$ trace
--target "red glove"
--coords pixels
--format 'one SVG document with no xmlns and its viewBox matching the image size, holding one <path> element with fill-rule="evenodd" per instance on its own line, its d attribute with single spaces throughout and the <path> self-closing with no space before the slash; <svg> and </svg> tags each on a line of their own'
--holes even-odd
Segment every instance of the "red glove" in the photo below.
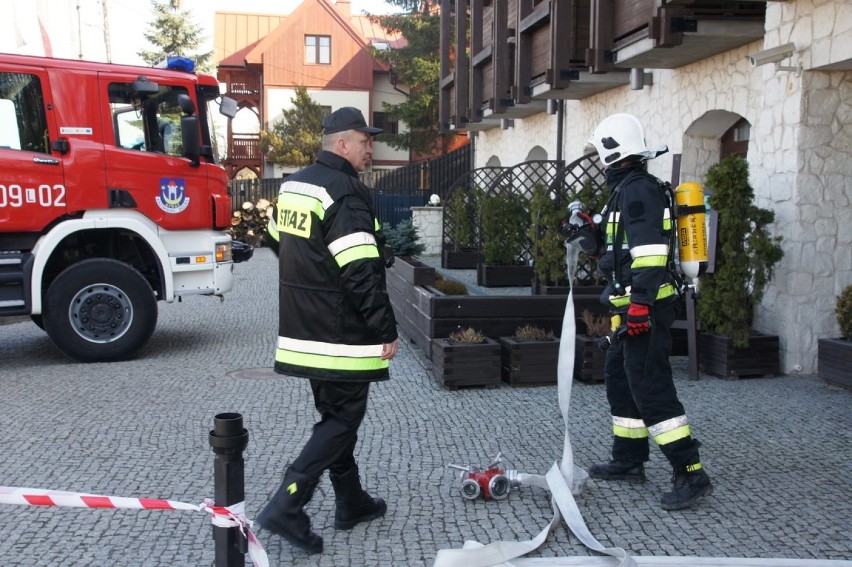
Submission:
<svg viewBox="0 0 852 567">
<path fill-rule="evenodd" d="M 649 307 L 643 304 L 631 303 L 627 313 L 627 322 L 628 335 L 633 336 L 637 336 L 644 333 L 649 332 L 651 327 Z"/>
</svg>

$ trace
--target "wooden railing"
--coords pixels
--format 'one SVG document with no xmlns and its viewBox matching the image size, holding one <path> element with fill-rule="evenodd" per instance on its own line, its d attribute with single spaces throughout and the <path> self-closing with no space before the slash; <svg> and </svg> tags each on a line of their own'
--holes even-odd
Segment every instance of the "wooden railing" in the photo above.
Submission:
<svg viewBox="0 0 852 567">
<path fill-rule="evenodd" d="M 259 134 L 233 134 L 230 145 L 228 155 L 229 161 L 241 160 L 252 161 L 259 160 L 261 156 L 259 146 Z"/>
<path fill-rule="evenodd" d="M 251 73 L 244 73 L 232 72 L 229 77 L 228 89 L 230 94 L 254 95 L 260 93 L 261 87 L 261 81 L 259 75 Z"/>
</svg>

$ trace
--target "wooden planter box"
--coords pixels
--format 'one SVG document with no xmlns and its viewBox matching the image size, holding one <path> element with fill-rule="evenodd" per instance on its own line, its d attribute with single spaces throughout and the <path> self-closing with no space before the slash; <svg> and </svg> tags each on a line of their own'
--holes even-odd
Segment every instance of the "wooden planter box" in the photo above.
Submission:
<svg viewBox="0 0 852 567">
<path fill-rule="evenodd" d="M 567 285 L 556 285 L 538 284 L 534 284 L 532 292 L 536 295 L 567 295 L 571 288 Z"/>
<path fill-rule="evenodd" d="M 474 269 L 482 260 L 482 254 L 477 250 L 442 250 L 442 268 L 451 269 Z"/>
<path fill-rule="evenodd" d="M 412 341 L 418 345 L 427 357 L 431 357 L 432 349 L 431 340 L 437 338 L 447 338 L 451 332 L 473 326 L 489 337 L 512 336 L 519 325 L 529 324 L 537 326 L 559 336 L 567 300 L 566 296 L 447 296 L 429 286 L 414 285 L 405 280 L 396 269 L 389 269 L 387 273 L 388 292 L 399 327 Z M 597 293 L 593 295 L 577 294 L 583 288 L 576 288 L 574 298 L 575 313 L 581 313 L 587 308 L 597 314 L 606 314 L 606 308 L 599 303 Z"/>
<path fill-rule="evenodd" d="M 746 349 L 737 350 L 733 348 L 732 340 L 728 336 L 710 333 L 700 333 L 698 337 L 699 365 L 700 369 L 706 373 L 726 378 L 736 378 L 754 376 L 772 377 L 779 374 L 779 336 L 758 334 L 753 334 L 750 338 L 750 346 Z"/>
<path fill-rule="evenodd" d="M 833 339 L 818 339 L 818 373 L 820 378 L 830 383 L 852 389 L 852 340 L 840 338 Z"/>
<path fill-rule="evenodd" d="M 391 269 L 397 272 L 402 278 L 405 281 L 412 285 L 433 285 L 435 281 L 435 269 L 422 262 L 415 256 L 399 256 L 395 258 L 394 264 Z"/>
<path fill-rule="evenodd" d="M 604 382 L 604 375 L 605 353 L 598 348 L 596 344 L 598 337 L 578 334 L 575 339 L 576 343 L 574 366 L 574 379 L 588 383 L 600 383 Z"/>
<path fill-rule="evenodd" d="M 478 386 L 494 387 L 500 384 L 500 343 L 487 337 L 485 342 L 480 344 L 458 343 L 445 338 L 432 339 L 431 345 L 432 357 L 432 369 L 434 377 L 442 386 L 452 389 L 463 387 Z"/>
<path fill-rule="evenodd" d="M 532 295 L 567 295 L 571 289 L 566 282 L 560 282 L 555 285 L 544 284 L 540 283 L 535 279 L 531 286 L 531 291 Z M 594 296 L 599 302 L 599 295 L 603 292 L 604 286 L 594 285 L 586 285 L 576 284 L 573 290 L 575 296 L 580 295 L 587 295 Z M 605 312 L 606 307 L 602 307 Z"/>
<path fill-rule="evenodd" d="M 501 348 L 501 362 L 502 380 L 512 386 L 553 384 L 557 384 L 557 368 L 560 342 L 558 338 L 544 341 L 518 341 L 512 337 L 499 337 Z"/>
<path fill-rule="evenodd" d="M 477 284 L 484 287 L 510 287 L 531 286 L 534 273 L 532 266 L 522 265 L 513 265 L 509 266 L 495 265 L 481 263 L 477 265 Z"/>
</svg>

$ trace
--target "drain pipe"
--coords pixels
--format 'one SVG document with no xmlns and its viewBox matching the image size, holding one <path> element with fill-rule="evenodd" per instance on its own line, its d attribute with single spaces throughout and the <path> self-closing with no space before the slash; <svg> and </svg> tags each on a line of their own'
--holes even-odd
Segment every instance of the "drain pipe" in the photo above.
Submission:
<svg viewBox="0 0 852 567">
<path fill-rule="evenodd" d="M 556 161 L 562 162 L 563 158 L 563 141 L 564 119 L 564 99 L 559 99 L 557 102 L 557 123 L 556 156 Z"/>
</svg>

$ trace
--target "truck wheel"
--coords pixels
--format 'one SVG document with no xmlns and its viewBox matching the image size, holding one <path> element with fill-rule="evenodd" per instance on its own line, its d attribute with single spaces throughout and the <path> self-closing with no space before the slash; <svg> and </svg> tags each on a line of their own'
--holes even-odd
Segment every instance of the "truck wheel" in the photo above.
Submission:
<svg viewBox="0 0 852 567">
<path fill-rule="evenodd" d="M 32 322 L 36 324 L 41 330 L 44 330 L 44 324 L 42 315 L 30 315 Z"/>
<path fill-rule="evenodd" d="M 81 361 L 114 361 L 128 358 L 150 338 L 157 322 L 157 308 L 155 295 L 150 285 L 139 272 L 125 263 L 110 259 L 88 259 L 68 267 L 50 284 L 45 297 L 43 320 L 46 332 L 59 349 L 69 356 Z"/>
</svg>

